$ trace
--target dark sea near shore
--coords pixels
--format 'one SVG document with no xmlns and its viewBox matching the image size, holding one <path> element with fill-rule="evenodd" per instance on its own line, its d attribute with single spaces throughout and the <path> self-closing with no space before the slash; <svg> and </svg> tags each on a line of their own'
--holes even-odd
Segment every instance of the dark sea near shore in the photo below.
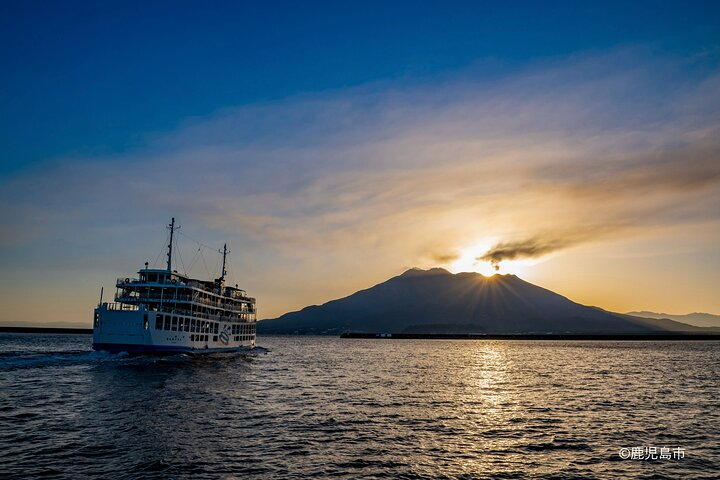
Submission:
<svg viewBox="0 0 720 480">
<path fill-rule="evenodd" d="M 534 341 L 373 340 L 320 337 L 259 337 L 261 349 L 249 356 L 223 355 L 204 357 L 132 357 L 91 352 L 89 335 L 0 334 L 0 478 L 123 478 L 525 478 L 718 478 L 720 467 L 720 341 Z M 646 457 L 666 446 L 685 458 L 621 459 L 620 449 L 635 447 Z"/>
</svg>

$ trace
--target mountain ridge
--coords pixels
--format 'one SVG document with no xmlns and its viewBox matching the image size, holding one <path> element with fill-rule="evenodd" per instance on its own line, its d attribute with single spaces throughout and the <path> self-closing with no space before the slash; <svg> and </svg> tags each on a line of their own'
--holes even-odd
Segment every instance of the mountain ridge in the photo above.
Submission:
<svg viewBox="0 0 720 480">
<path fill-rule="evenodd" d="M 720 315 L 701 312 L 694 312 L 686 314 L 672 314 L 647 311 L 632 311 L 625 314 L 639 317 L 655 319 L 667 319 L 700 327 L 716 328 L 720 327 Z"/>
<path fill-rule="evenodd" d="M 582 305 L 552 291 L 525 281 L 514 275 L 495 275 L 487 277 L 475 272 L 452 273 L 442 268 L 427 269 L 411 269 L 380 283 L 347 296 L 285 314 L 275 319 L 264 320 L 258 323 L 259 333 L 304 333 L 337 334 L 350 331 L 367 332 L 518 334 L 563 333 L 607 333 L 700 332 L 704 329 L 666 319 L 651 319 L 609 312 L 600 308 Z"/>
</svg>

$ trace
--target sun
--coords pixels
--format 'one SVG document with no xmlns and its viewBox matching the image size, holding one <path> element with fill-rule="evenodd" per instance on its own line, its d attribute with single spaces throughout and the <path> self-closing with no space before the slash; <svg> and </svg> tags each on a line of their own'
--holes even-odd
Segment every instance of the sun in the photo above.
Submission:
<svg viewBox="0 0 720 480">
<path fill-rule="evenodd" d="M 485 254 L 492 246 L 494 242 L 483 242 L 465 248 L 461 250 L 457 259 L 452 262 L 447 266 L 450 271 L 454 273 L 467 272 L 476 272 L 486 276 L 491 276 L 497 274 L 511 274 L 520 275 L 524 273 L 528 267 L 533 265 L 538 262 L 531 260 L 506 260 L 497 265 L 497 269 L 489 262 L 477 259 Z"/>
</svg>

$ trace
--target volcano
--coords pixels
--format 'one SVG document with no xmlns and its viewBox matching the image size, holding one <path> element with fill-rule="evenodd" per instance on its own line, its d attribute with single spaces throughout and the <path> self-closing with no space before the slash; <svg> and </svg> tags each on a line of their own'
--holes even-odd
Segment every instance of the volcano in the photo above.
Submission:
<svg viewBox="0 0 720 480">
<path fill-rule="evenodd" d="M 259 332 L 269 334 L 339 334 L 345 332 L 373 332 L 451 334 L 636 334 L 679 332 L 698 333 L 703 329 L 667 319 L 650 319 L 606 311 L 596 307 L 584 306 L 556 293 L 525 281 L 514 275 L 494 275 L 489 277 L 470 272 L 453 274 L 441 267 L 427 270 L 413 269 L 377 285 L 345 297 L 285 314 L 275 319 L 261 321 L 258 325 Z"/>
</svg>

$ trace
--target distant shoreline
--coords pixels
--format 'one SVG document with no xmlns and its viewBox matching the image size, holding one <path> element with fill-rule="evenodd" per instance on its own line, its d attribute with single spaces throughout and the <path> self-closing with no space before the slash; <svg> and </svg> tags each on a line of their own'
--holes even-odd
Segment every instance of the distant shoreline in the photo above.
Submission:
<svg viewBox="0 0 720 480">
<path fill-rule="evenodd" d="M 93 334 L 92 328 L 75 328 L 53 327 L 30 327 L 8 326 L 0 326 L 0 332 L 5 333 L 43 333 L 66 334 Z"/>
<path fill-rule="evenodd" d="M 377 339 L 381 340 L 392 339 L 442 339 L 465 340 L 682 340 L 686 341 L 693 340 L 720 340 L 720 334 L 675 333 L 645 334 L 423 334 L 401 333 L 394 334 L 349 332 L 341 334 L 339 338 L 352 339 Z"/>
<path fill-rule="evenodd" d="M 376 339 L 380 340 L 393 339 L 439 339 L 462 340 L 681 340 L 686 341 L 709 340 L 720 340 L 720 334 L 675 333 L 645 334 L 450 334 L 372 333 L 348 332 L 340 335 L 340 338 L 349 339 Z M 93 334 L 92 328 L 35 327 L 0 326 L 0 333 L 56 334 Z M 289 335 L 287 334 L 274 334 L 266 333 L 258 336 Z M 319 335 L 322 336 L 337 336 L 336 335 Z"/>
</svg>

